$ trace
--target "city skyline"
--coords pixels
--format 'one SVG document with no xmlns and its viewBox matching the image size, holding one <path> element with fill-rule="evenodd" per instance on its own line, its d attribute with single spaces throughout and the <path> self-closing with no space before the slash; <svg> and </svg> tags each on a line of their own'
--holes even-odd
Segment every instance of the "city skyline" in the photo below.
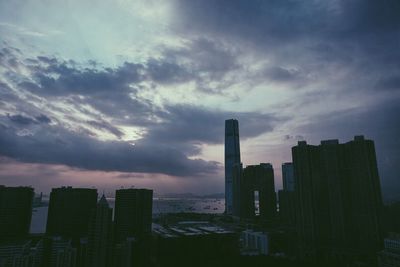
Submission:
<svg viewBox="0 0 400 267">
<path fill-rule="evenodd" d="M 153 209 L 153 190 L 132 188 L 116 190 L 114 205 L 109 204 L 103 192 L 100 199 L 96 188 L 53 187 L 48 202 L 41 197 L 35 198 L 33 187 L 12 187 L 0 186 L 0 220 L 2 224 L 0 251 L 1 265 L 22 264 L 29 266 L 106 266 L 187 266 L 190 262 L 196 266 L 248 266 L 253 261 L 273 266 L 356 266 L 387 267 L 386 263 L 399 262 L 398 208 L 400 202 L 383 205 L 374 141 L 359 135 L 347 142 L 341 144 L 338 139 L 322 140 L 319 145 L 311 145 L 301 140 L 291 150 L 293 162 L 283 163 L 284 188 L 276 194 L 274 183 L 274 171 L 271 163 L 262 163 L 245 167 L 240 163 L 231 164 L 231 189 L 232 206 L 216 213 L 210 213 L 222 199 L 208 198 L 202 211 L 193 207 L 200 199 L 190 199 L 192 205 L 183 211 L 184 199 L 157 199 L 164 202 L 164 209 Z M 238 144 L 239 133 L 238 121 L 227 119 L 226 144 L 227 160 L 233 156 L 239 160 L 240 152 L 232 148 L 229 138 L 234 137 L 233 144 Z M 41 221 L 37 215 L 47 220 L 45 232 L 31 232 L 32 225 Z"/>
<path fill-rule="evenodd" d="M 240 122 L 242 167 L 270 161 L 274 167 L 276 191 L 282 187 L 281 164 L 292 161 L 290 150 L 300 139 L 312 144 L 334 138 L 344 142 L 359 134 L 375 141 L 384 199 L 399 198 L 400 184 L 396 168 L 400 163 L 400 123 L 397 117 L 400 112 L 400 41 L 398 34 L 400 27 L 400 4 L 396 1 L 272 1 L 128 1 L 120 0 L 112 4 L 87 1 L 52 2 L 27 0 L 23 2 L 0 1 L 0 149 L 0 183 L 7 186 L 30 185 L 39 192 L 66 185 L 77 187 L 95 187 L 107 193 L 122 187 L 128 188 L 132 185 L 154 189 L 155 193 L 185 193 L 206 194 L 224 192 L 224 120 L 234 118 Z"/>
</svg>

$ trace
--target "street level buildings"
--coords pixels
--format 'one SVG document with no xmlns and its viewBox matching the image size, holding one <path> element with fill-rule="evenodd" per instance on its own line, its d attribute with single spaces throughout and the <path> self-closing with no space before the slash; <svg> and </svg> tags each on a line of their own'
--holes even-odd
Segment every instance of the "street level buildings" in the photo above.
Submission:
<svg viewBox="0 0 400 267">
<path fill-rule="evenodd" d="M 384 250 L 378 253 L 378 259 L 379 267 L 396 267 L 400 266 L 400 234 L 391 233 L 388 237 L 384 239 Z"/>
</svg>

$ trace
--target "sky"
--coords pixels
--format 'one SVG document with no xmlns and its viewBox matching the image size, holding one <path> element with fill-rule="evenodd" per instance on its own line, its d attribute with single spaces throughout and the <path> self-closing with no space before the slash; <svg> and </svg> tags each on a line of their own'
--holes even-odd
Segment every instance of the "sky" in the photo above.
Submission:
<svg viewBox="0 0 400 267">
<path fill-rule="evenodd" d="M 0 185 L 32 185 L 37 192 L 49 192 L 51 188 L 66 185 L 97 188 L 111 195 L 116 188 L 135 186 L 153 188 L 156 194 L 178 193 L 210 194 L 224 192 L 224 119 L 239 119 L 241 156 L 244 165 L 270 162 L 274 165 L 276 189 L 282 188 L 281 163 L 291 161 L 291 149 L 300 139 L 318 145 L 321 140 L 334 139 L 346 142 L 361 134 L 375 142 L 382 188 L 385 199 L 400 199 L 400 46 L 400 2 L 396 0 L 267 0 L 263 1 L 233 0 L 148 0 L 144 1 L 122 0 L 18 0 L 14 1 L 0 0 Z"/>
</svg>

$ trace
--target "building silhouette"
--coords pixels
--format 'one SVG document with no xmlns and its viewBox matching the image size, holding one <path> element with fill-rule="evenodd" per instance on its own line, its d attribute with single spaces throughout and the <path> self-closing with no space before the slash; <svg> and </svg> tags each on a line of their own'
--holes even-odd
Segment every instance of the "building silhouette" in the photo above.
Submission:
<svg viewBox="0 0 400 267">
<path fill-rule="evenodd" d="M 322 141 L 319 146 L 309 145 L 304 141 L 300 141 L 297 146 L 292 148 L 295 182 L 296 212 L 296 226 L 298 242 L 298 254 L 300 258 L 310 258 L 318 261 L 329 258 L 333 258 L 339 261 L 345 261 L 357 259 L 367 259 L 375 256 L 382 246 L 382 235 L 380 221 L 380 216 L 382 204 L 380 185 L 374 143 L 370 140 L 365 140 L 363 136 L 356 136 L 353 141 L 343 144 L 339 144 L 338 140 L 332 140 Z"/>
<path fill-rule="evenodd" d="M 258 192 L 259 210 L 260 218 L 264 220 L 270 220 L 274 218 L 276 214 L 276 196 L 274 184 L 274 173 L 272 165 L 268 163 L 262 163 L 258 165 L 250 165 L 243 169 L 241 164 L 236 164 L 233 168 L 233 190 L 234 194 L 233 209 L 233 215 L 243 218 L 251 219 L 256 216 L 255 198 L 256 192 Z"/>
<path fill-rule="evenodd" d="M 115 241 L 118 243 L 125 242 L 127 238 L 133 237 L 138 238 L 151 234 L 152 214 L 152 201 L 153 191 L 148 189 L 120 189 L 116 190 L 115 213 L 114 219 L 115 225 Z"/>
<path fill-rule="evenodd" d="M 289 162 L 287 162 L 282 164 L 282 174 L 283 186 L 283 190 L 293 192 L 295 187 L 293 163 Z"/>
<path fill-rule="evenodd" d="M 233 213 L 233 196 L 234 192 L 233 185 L 233 169 L 234 165 L 241 163 L 240 156 L 239 131 L 238 121 L 234 119 L 230 119 L 225 121 L 225 211 L 228 215 Z"/>
<path fill-rule="evenodd" d="M 281 222 L 286 226 L 294 226 L 295 222 L 295 184 L 293 164 L 294 163 L 288 162 L 282 164 L 282 173 L 283 189 L 278 191 L 279 207 L 279 211 Z"/>
<path fill-rule="evenodd" d="M 232 182 L 233 194 L 232 211 L 232 215 L 239 217 L 243 217 L 243 211 L 244 207 L 242 204 L 242 196 L 243 192 L 244 192 L 242 187 L 243 185 L 243 167 L 242 163 L 238 164 L 234 164 L 232 168 Z"/>
<path fill-rule="evenodd" d="M 47 223 L 46 228 L 46 234 L 54 236 L 59 236 L 75 238 L 83 237 L 88 235 L 88 228 L 91 212 L 96 208 L 97 200 L 97 189 L 62 187 L 60 188 L 53 188 L 50 194 Z"/>
<path fill-rule="evenodd" d="M 89 223 L 88 243 L 87 248 L 87 255 L 86 259 L 88 267 L 103 267 L 110 266 L 112 245 L 112 208 L 110 208 L 108 202 L 103 194 L 97 205 L 96 209 L 92 211 L 91 217 Z"/>
<path fill-rule="evenodd" d="M 32 211 L 32 203 L 34 195 L 34 190 L 30 187 L 12 187 L 0 186 L 0 241 L 11 239 L 15 239 L 24 238 L 28 236 L 30 227 Z"/>
<path fill-rule="evenodd" d="M 258 191 L 259 211 L 260 218 L 266 220 L 270 220 L 274 218 L 276 214 L 276 196 L 274 182 L 274 173 L 272 165 L 269 163 L 260 163 L 262 164 L 246 166 L 243 171 L 241 185 L 241 199 L 240 199 L 242 208 L 241 217 L 248 218 L 254 218 L 255 214 L 255 191 Z"/>
</svg>

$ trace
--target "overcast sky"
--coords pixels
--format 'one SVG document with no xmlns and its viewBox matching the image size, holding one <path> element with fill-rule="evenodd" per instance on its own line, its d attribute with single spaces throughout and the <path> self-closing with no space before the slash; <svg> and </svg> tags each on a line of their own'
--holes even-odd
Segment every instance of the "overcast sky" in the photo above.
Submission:
<svg viewBox="0 0 400 267">
<path fill-rule="evenodd" d="M 33 185 L 37 191 L 47 192 L 53 187 L 64 185 L 95 187 L 110 194 L 115 188 L 131 186 L 153 188 L 156 193 L 187 192 L 202 194 L 224 192 L 223 156 L 224 119 L 235 118 L 239 120 L 242 157 L 244 165 L 272 162 L 275 170 L 275 182 L 277 189 L 281 187 L 281 162 L 291 161 L 290 148 L 302 139 L 314 145 L 325 139 L 336 139 L 346 142 L 361 134 L 375 141 L 382 186 L 385 198 L 400 197 L 400 4 L 398 0 L 267 0 L 263 1 L 209 0 L 156 1 L 34 0 L 14 1 L 0 0 L 0 185 Z"/>
</svg>

